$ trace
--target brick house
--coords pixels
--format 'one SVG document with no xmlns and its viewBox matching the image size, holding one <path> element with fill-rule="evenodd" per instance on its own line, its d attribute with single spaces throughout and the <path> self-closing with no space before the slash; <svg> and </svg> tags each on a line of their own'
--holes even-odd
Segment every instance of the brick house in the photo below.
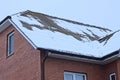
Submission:
<svg viewBox="0 0 120 80">
<path fill-rule="evenodd" d="M 55 17 L 40 13 L 29 11 L 24 11 L 26 12 L 22 12 L 6 17 L 0 24 L 0 80 L 120 80 L 120 55 L 119 50 L 120 46 L 117 44 L 120 39 L 118 35 L 120 35 L 119 29 L 118 31 L 116 31 L 110 30 L 110 29 L 92 25 L 82 23 L 74 21 L 61 18 Z"/>
</svg>

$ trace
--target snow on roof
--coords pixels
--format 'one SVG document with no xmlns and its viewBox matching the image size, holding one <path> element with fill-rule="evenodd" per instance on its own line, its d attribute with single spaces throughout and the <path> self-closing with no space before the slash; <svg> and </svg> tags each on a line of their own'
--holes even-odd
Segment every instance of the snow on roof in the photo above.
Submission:
<svg viewBox="0 0 120 80">
<path fill-rule="evenodd" d="M 120 40 L 120 36 L 119 38 L 120 32 L 118 31 L 113 31 L 107 28 L 101 27 L 96 26 L 82 23 L 74 21 L 61 18 L 55 17 L 40 13 L 30 11 L 26 11 L 18 14 L 13 15 L 11 20 L 16 24 L 19 29 L 23 32 L 25 36 L 27 36 L 30 41 L 34 43 L 37 48 L 42 48 L 54 50 L 65 52 L 70 52 L 68 53 L 74 54 L 90 56 L 98 57 L 102 57 L 113 52 L 117 50 L 119 50 L 120 47 L 117 42 Z"/>
</svg>

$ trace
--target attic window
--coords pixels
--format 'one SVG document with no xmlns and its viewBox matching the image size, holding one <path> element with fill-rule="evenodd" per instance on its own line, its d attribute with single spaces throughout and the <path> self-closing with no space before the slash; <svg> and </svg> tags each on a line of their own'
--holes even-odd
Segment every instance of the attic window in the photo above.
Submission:
<svg viewBox="0 0 120 80">
<path fill-rule="evenodd" d="M 116 75 L 117 74 L 114 73 L 110 74 L 110 80 L 116 80 Z"/>
<path fill-rule="evenodd" d="M 64 72 L 64 80 L 86 80 L 86 74 L 78 73 L 68 72 Z"/>
<path fill-rule="evenodd" d="M 9 34 L 8 37 L 8 56 L 12 55 L 14 52 L 14 32 L 13 32 Z"/>
</svg>

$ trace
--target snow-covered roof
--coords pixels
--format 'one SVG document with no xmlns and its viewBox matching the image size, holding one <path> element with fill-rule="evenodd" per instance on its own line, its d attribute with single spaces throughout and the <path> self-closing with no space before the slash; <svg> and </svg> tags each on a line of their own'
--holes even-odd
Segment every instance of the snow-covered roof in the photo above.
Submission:
<svg viewBox="0 0 120 80">
<path fill-rule="evenodd" d="M 46 49 L 59 51 L 66 52 L 72 54 L 82 55 L 98 57 L 102 57 L 111 53 L 117 50 L 119 50 L 120 46 L 118 43 L 120 39 L 119 35 L 120 35 L 119 29 L 118 31 L 109 30 L 111 29 L 107 28 L 91 25 L 78 22 L 61 18 L 55 17 L 40 13 L 30 11 L 26 11 L 10 16 L 12 17 L 11 19 L 22 33 L 26 36 L 27 36 L 28 40 L 32 43 L 38 48 L 42 48 Z"/>
</svg>

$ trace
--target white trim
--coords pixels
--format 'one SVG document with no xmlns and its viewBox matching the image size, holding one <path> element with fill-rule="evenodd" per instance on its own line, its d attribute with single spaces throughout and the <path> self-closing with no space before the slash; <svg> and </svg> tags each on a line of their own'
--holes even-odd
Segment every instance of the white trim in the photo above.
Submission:
<svg viewBox="0 0 120 80">
<path fill-rule="evenodd" d="M 0 26 L 0 32 L 1 32 L 7 28 L 9 25 L 10 27 L 11 22 L 10 24 L 9 19 L 5 20 Z"/>
<path fill-rule="evenodd" d="M 79 61 L 91 63 L 99 64 L 103 65 L 111 62 L 119 58 L 119 56 L 118 58 L 119 54 L 109 57 L 103 60 L 97 60 L 85 58 L 74 56 L 64 55 L 50 52 L 48 52 L 48 56 L 53 57 L 64 59 L 76 61 Z"/>
<path fill-rule="evenodd" d="M 84 76 L 85 79 L 83 80 L 87 80 L 86 75 L 87 74 L 80 73 L 68 72 L 64 72 L 64 77 L 65 79 L 65 75 L 68 74 L 69 74 L 73 76 L 73 80 L 76 80 L 76 75 L 79 75 Z"/>
<path fill-rule="evenodd" d="M 102 61 L 103 64 L 106 64 L 111 62 L 119 58 L 119 54 L 112 56 L 107 58 L 103 60 Z"/>
<path fill-rule="evenodd" d="M 90 59 L 79 57 L 75 56 L 77 57 L 73 56 L 65 55 L 54 53 L 48 52 L 48 56 L 52 57 L 56 57 L 57 58 L 71 60 L 76 61 L 80 61 L 85 62 L 98 64 L 102 64 L 102 62 L 98 60 Z"/>
<path fill-rule="evenodd" d="M 112 73 L 111 75 L 110 73 L 110 80 L 112 80 L 111 77 L 114 76 L 115 76 L 115 80 L 116 80 L 116 73 Z"/>
<path fill-rule="evenodd" d="M 7 52 L 7 56 L 9 56 L 13 54 L 14 52 L 14 44 L 13 47 L 13 52 L 10 52 L 10 48 L 11 49 L 9 44 L 12 43 L 8 41 L 10 41 L 10 37 L 13 36 L 14 36 L 14 32 L 10 33 L 7 37 L 8 44 L 7 47 L 8 51 Z"/>
<path fill-rule="evenodd" d="M 118 57 L 120 58 L 120 50 L 119 48 L 119 53 Z"/>
</svg>

